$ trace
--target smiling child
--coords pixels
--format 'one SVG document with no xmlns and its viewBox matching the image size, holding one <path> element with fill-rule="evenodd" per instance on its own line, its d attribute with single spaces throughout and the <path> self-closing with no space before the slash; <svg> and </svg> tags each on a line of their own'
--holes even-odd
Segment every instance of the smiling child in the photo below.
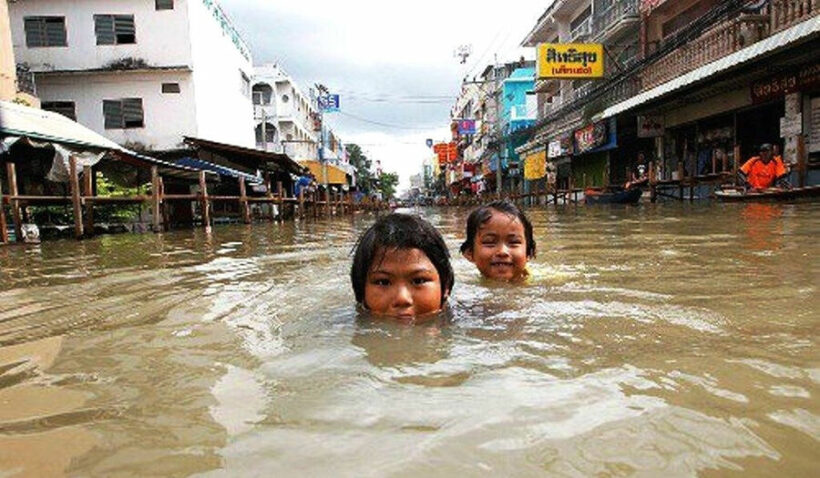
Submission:
<svg viewBox="0 0 820 478">
<path fill-rule="evenodd" d="M 403 214 L 391 214 L 377 220 L 358 240 L 351 269 L 351 280 L 357 302 L 374 314 L 396 318 L 403 322 L 421 322 L 441 310 L 453 287 L 454 277 L 446 244 L 436 229 L 420 217 Z"/>
<path fill-rule="evenodd" d="M 474 263 L 483 276 L 490 279 L 506 281 L 520 281 L 528 276 L 527 260 L 535 257 L 536 248 L 531 222 L 514 204 L 508 201 L 494 201 L 473 211 L 467 219 L 467 237 L 459 249 L 466 259 Z"/>
</svg>

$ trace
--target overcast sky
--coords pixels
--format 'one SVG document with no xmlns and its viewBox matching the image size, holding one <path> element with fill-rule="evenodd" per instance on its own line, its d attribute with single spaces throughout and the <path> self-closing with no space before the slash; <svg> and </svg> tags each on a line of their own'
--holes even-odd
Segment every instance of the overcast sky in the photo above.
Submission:
<svg viewBox="0 0 820 478">
<path fill-rule="evenodd" d="M 325 119 L 344 142 L 360 144 L 370 159 L 381 161 L 384 170 L 400 173 L 400 188 L 409 187 L 409 176 L 420 172 L 423 159 L 431 155 L 424 139 L 445 140 L 449 133 L 449 112 L 459 91 L 462 78 L 477 75 L 497 57 L 499 62 L 512 61 L 523 55 L 531 60 L 535 52 L 518 46 L 552 0 L 528 0 L 459 2 L 450 0 L 400 2 L 388 0 L 346 0 L 342 1 L 294 0 L 220 0 L 221 4 L 252 49 L 255 64 L 278 63 L 294 78 L 305 93 L 313 83 L 323 83 L 334 93 L 340 94 L 341 112 L 325 115 Z M 473 52 L 464 66 L 452 54 L 462 44 L 471 44 Z"/>
</svg>

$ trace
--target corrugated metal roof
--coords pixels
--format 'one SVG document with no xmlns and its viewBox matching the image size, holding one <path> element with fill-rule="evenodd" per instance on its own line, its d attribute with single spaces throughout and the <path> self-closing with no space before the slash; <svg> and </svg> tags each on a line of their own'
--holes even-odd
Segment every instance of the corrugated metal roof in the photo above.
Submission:
<svg viewBox="0 0 820 478">
<path fill-rule="evenodd" d="M 616 115 L 673 92 L 679 89 L 705 79 L 713 75 L 744 64 L 758 57 L 789 45 L 795 42 L 817 34 L 820 30 L 820 16 L 816 16 L 784 31 L 776 34 L 764 40 L 755 43 L 741 50 L 699 68 L 670 81 L 608 108 L 602 114 L 601 118 L 606 118 Z"/>
</svg>

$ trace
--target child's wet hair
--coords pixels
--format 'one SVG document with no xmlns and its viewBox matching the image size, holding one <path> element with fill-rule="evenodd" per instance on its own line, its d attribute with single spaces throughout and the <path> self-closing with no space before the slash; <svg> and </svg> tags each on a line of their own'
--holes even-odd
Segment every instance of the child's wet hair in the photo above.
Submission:
<svg viewBox="0 0 820 478">
<path fill-rule="evenodd" d="M 531 223 L 524 213 L 514 204 L 507 200 L 497 200 L 479 207 L 470 213 L 467 222 L 467 237 L 460 247 L 460 252 L 463 253 L 473 250 L 476 237 L 480 226 L 488 221 L 492 216 L 494 210 L 516 218 L 521 222 L 524 228 L 526 244 L 526 254 L 529 259 L 535 257 L 536 251 L 536 244 L 533 235 L 533 229 Z"/>
<path fill-rule="evenodd" d="M 450 261 L 449 251 L 440 233 L 430 224 L 419 216 L 396 213 L 392 213 L 379 219 L 363 233 L 357 242 L 350 274 L 356 300 L 360 304 L 364 304 L 365 288 L 368 273 L 381 250 L 381 261 L 385 253 L 392 249 L 420 249 L 436 268 L 440 279 L 443 304 L 454 283 L 454 274 Z"/>
</svg>

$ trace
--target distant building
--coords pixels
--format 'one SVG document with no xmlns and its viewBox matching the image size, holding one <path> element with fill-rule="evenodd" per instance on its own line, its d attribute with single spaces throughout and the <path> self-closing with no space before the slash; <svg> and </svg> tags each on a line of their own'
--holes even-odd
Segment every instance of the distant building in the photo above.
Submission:
<svg viewBox="0 0 820 478">
<path fill-rule="evenodd" d="M 12 48 L 10 19 L 8 13 L 8 3 L 4 0 L 0 5 L 0 101 L 13 101 L 35 107 L 39 107 L 39 100 L 36 96 L 36 91 L 34 86 L 33 75 L 23 67 L 18 70 Z"/>
<path fill-rule="evenodd" d="M 254 146 L 251 94 L 252 59 L 249 49 L 218 4 L 212 0 L 157 0 L 153 1 L 121 0 L 114 2 L 99 0 L 33 0 L 10 3 L 12 41 L 18 60 L 34 72 L 43 108 L 61 113 L 121 144 L 148 150 L 166 150 L 180 148 L 183 135 L 248 147 Z"/>
<path fill-rule="evenodd" d="M 255 122 L 254 128 L 257 148 L 284 153 L 297 160 L 318 160 L 319 156 L 320 125 L 315 101 L 301 90 L 296 83 L 279 65 L 271 64 L 254 67 L 252 90 Z"/>
</svg>

